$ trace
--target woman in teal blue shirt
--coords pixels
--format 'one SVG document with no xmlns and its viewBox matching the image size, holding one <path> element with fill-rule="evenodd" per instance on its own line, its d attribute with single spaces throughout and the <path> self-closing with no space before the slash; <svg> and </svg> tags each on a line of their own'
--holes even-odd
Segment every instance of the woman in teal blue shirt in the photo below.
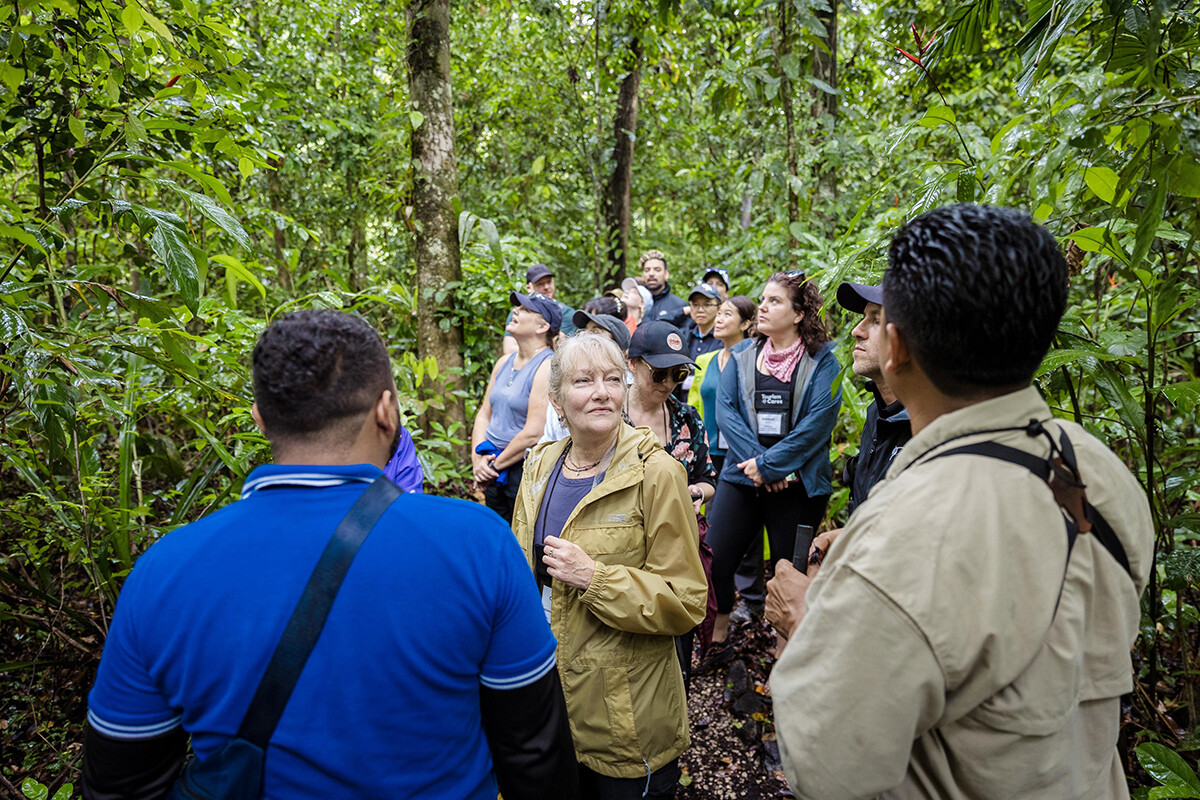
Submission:
<svg viewBox="0 0 1200 800">
<path fill-rule="evenodd" d="M 714 326 L 714 335 L 723 343 L 723 348 L 700 356 L 697 360 L 697 374 L 689 392 L 688 403 L 700 411 L 708 437 L 710 457 L 718 476 L 723 468 L 725 454 L 725 443 L 719 432 L 716 413 L 717 393 L 722 373 L 729 361 L 732 348 L 753 334 L 757 306 L 748 296 L 738 295 L 725 300 L 718 309 Z"/>
</svg>

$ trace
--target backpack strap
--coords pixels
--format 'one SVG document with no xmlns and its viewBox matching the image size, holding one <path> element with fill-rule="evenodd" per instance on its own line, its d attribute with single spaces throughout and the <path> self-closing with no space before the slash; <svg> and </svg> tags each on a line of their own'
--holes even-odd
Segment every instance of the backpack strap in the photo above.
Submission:
<svg viewBox="0 0 1200 800">
<path fill-rule="evenodd" d="M 311 652 L 314 648 L 345 577 L 362 544 L 383 514 L 403 492 L 386 476 L 380 476 L 367 488 L 343 519 L 325 548 L 304 589 L 302 595 L 287 624 L 237 733 L 237 737 L 251 742 L 265 751 Z"/>
<path fill-rule="evenodd" d="M 1028 426 L 1013 430 L 1023 430 L 1030 436 L 1045 435 L 1050 442 L 1051 452 L 1049 459 L 1028 452 L 992 441 L 986 441 L 960 446 L 933 455 L 928 461 L 952 455 L 978 455 L 1012 463 L 1025 468 L 1045 482 L 1054 495 L 1056 502 L 1065 513 L 1064 519 L 1068 541 L 1068 561 L 1078 535 L 1090 533 L 1132 578 L 1132 573 L 1126 552 L 1114 530 L 1101 513 L 1086 500 L 1085 485 L 1081 482 L 1073 447 L 1064 431 L 1059 431 L 1058 443 L 1039 421 L 1031 420 Z"/>
</svg>

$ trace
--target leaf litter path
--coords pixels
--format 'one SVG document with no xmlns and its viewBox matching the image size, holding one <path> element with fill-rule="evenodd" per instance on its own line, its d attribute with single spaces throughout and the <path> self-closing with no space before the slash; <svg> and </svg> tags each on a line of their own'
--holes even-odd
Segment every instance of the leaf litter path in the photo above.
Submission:
<svg viewBox="0 0 1200 800">
<path fill-rule="evenodd" d="M 792 797 L 779 760 L 767 683 L 773 662 L 774 633 L 770 625 L 760 621 L 734 628 L 730 635 L 738 656 L 729 664 L 702 675 L 692 674 L 688 701 L 692 745 L 680 759 L 684 774 L 676 800 L 732 800 Z"/>
</svg>

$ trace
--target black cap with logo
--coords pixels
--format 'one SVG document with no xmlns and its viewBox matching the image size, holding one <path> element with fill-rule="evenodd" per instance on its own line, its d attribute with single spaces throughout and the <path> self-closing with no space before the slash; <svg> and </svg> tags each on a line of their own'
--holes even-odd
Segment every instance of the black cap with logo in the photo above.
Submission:
<svg viewBox="0 0 1200 800">
<path fill-rule="evenodd" d="M 683 336 L 677 327 L 662 321 L 647 321 L 640 324 L 632 335 L 628 352 L 629 359 L 640 358 L 654 368 L 662 369 L 680 365 L 694 363 L 684 347 Z"/>
<path fill-rule="evenodd" d="M 721 296 L 718 290 L 710 284 L 704 283 L 700 283 L 693 287 L 689 293 L 688 298 L 689 302 L 697 295 L 701 295 L 709 299 L 719 303 L 721 300 Z"/>
</svg>

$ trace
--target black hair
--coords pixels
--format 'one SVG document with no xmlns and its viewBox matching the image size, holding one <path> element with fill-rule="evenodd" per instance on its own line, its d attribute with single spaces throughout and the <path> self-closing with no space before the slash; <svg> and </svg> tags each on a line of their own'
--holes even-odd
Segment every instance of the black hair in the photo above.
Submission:
<svg viewBox="0 0 1200 800">
<path fill-rule="evenodd" d="M 617 298 L 610 296 L 601 296 L 588 301 L 583 308 L 584 311 L 595 315 L 604 315 L 611 316 L 624 321 L 627 315 L 627 310 L 624 302 Z"/>
<path fill-rule="evenodd" d="M 972 395 L 982 388 L 998 388 L 1028 384 L 1049 348 L 1066 305 L 1068 286 L 1066 261 L 1055 238 L 1027 215 L 1014 209 L 960 203 L 928 212 L 907 223 L 894 237 L 889 248 L 889 266 L 883 281 L 885 317 L 902 332 L 918 364 L 940 391 L 951 396 Z"/>
<path fill-rule="evenodd" d="M 755 323 L 757 312 L 757 306 L 752 299 L 744 295 L 732 295 L 725 302 L 731 303 L 737 311 L 740 317 L 739 328 L 741 322 L 751 322 L 745 333 L 746 337 L 752 337 L 757 335 Z"/>
<path fill-rule="evenodd" d="M 787 293 L 796 312 L 803 315 L 797 326 L 797 330 L 809 355 L 815 357 L 822 346 L 830 341 L 830 334 L 822 313 L 823 301 L 818 286 L 799 271 L 773 273 L 768 279 L 766 283 L 776 283 Z"/>
<path fill-rule="evenodd" d="M 394 386 L 388 353 L 377 332 L 361 318 L 337 311 L 312 309 L 293 312 L 278 319 L 262 333 L 253 351 L 253 377 L 255 400 L 268 438 L 274 441 L 318 434 L 367 412 L 385 391 Z"/>
</svg>

